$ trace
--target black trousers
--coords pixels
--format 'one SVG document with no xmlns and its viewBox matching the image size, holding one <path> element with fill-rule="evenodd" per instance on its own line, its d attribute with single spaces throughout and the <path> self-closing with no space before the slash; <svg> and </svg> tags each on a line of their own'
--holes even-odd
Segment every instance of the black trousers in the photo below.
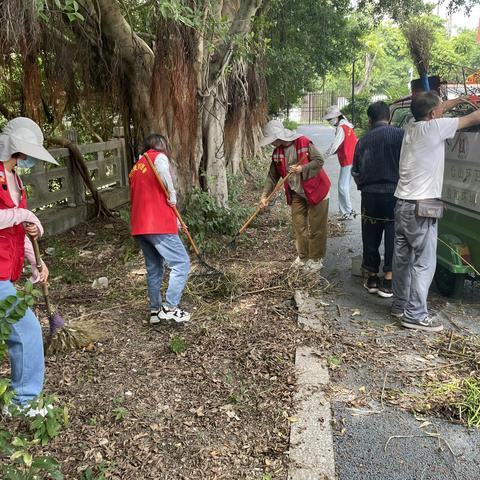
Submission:
<svg viewBox="0 0 480 480">
<path fill-rule="evenodd" d="M 384 263 L 383 272 L 392 272 L 392 261 L 394 245 L 394 212 L 396 200 L 393 194 L 387 193 L 376 193 L 362 192 L 361 197 L 362 227 L 363 255 L 363 269 L 372 273 L 378 273 L 381 260 L 379 249 L 384 235 Z"/>
</svg>

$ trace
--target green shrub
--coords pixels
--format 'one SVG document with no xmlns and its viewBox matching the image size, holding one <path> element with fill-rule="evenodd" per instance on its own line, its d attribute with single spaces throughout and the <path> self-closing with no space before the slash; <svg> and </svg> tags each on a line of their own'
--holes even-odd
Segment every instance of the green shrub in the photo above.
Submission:
<svg viewBox="0 0 480 480">
<path fill-rule="evenodd" d="M 370 93 L 363 93 L 356 96 L 354 104 L 355 111 L 354 120 L 354 125 L 356 134 L 360 139 L 368 129 L 368 121 L 367 110 L 369 106 L 372 102 Z M 351 101 L 348 105 L 341 109 L 341 111 L 347 118 L 350 122 L 352 119 L 352 106 Z"/>
<path fill-rule="evenodd" d="M 283 121 L 283 126 L 288 129 L 293 131 L 297 129 L 299 127 L 299 123 L 295 121 L 287 119 Z"/>
<path fill-rule="evenodd" d="M 200 250 L 202 251 L 215 252 L 223 245 L 222 236 L 233 236 L 248 217 L 250 209 L 242 206 L 240 202 L 240 197 L 243 191 L 242 178 L 238 176 L 228 176 L 229 196 L 229 207 L 224 207 L 218 206 L 211 195 L 197 187 L 192 189 L 186 199 L 183 214 L 183 218 Z"/>
</svg>

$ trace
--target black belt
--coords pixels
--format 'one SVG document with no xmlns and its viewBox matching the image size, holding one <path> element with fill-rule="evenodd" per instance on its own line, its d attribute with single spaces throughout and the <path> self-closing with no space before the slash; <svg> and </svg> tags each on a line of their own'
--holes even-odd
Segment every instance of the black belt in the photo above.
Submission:
<svg viewBox="0 0 480 480">
<path fill-rule="evenodd" d="M 407 203 L 416 204 L 417 202 L 416 200 L 412 200 L 398 199 L 398 201 L 406 202 Z"/>
</svg>

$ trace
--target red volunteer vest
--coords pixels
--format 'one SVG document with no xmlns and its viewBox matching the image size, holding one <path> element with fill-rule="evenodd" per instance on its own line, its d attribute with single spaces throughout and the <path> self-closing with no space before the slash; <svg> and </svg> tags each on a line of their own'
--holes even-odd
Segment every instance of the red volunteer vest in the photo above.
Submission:
<svg viewBox="0 0 480 480">
<path fill-rule="evenodd" d="M 337 151 L 337 155 L 339 162 L 342 167 L 352 165 L 353 161 L 354 153 L 356 144 L 358 140 L 353 129 L 347 125 L 343 124 L 339 127 L 344 130 L 345 137 L 344 140 L 340 146 Z"/>
<path fill-rule="evenodd" d="M 155 175 L 147 161 L 142 155 L 130 172 L 129 177 L 131 204 L 131 215 L 130 219 L 132 235 L 155 234 L 178 234 L 178 229 L 177 220 L 173 209 L 169 206 L 166 196 L 161 188 Z M 153 165 L 156 157 L 160 152 L 152 149 L 146 152 Z"/>
<path fill-rule="evenodd" d="M 8 280 L 14 282 L 20 277 L 22 270 L 24 258 L 25 238 L 25 231 L 22 223 L 20 224 L 0 230 L 0 280 Z M 3 162 L 0 162 L 0 210 L 16 208 L 8 189 L 5 168 Z M 21 191 L 21 199 L 18 208 L 26 208 L 26 194 L 20 179 L 16 174 L 15 176 Z"/>
<path fill-rule="evenodd" d="M 314 177 L 305 181 L 301 180 L 302 185 L 308 204 L 315 205 L 321 202 L 328 194 L 331 184 L 330 180 L 323 167 L 318 174 Z M 310 161 L 309 154 L 309 146 L 312 142 L 307 137 L 303 136 L 295 140 L 294 143 L 297 153 L 298 164 L 304 165 Z M 275 163 L 278 173 L 282 178 L 286 176 L 287 172 L 287 161 L 283 152 L 283 147 L 277 147 L 273 153 L 273 158 L 280 155 L 281 161 Z M 287 202 L 291 206 L 292 198 L 287 179 L 284 185 Z"/>
</svg>

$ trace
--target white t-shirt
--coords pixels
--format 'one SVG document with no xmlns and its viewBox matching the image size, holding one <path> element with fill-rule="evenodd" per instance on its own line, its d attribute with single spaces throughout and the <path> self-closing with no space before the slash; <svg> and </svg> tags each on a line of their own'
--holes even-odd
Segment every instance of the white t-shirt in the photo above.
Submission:
<svg viewBox="0 0 480 480">
<path fill-rule="evenodd" d="M 396 198 L 407 200 L 416 200 L 436 198 L 441 197 L 443 183 L 445 156 L 445 140 L 454 137 L 458 127 L 458 118 L 441 118 L 428 121 L 420 121 L 409 124 L 406 128 L 401 150 L 399 168 L 399 180 L 395 193 Z"/>
</svg>

